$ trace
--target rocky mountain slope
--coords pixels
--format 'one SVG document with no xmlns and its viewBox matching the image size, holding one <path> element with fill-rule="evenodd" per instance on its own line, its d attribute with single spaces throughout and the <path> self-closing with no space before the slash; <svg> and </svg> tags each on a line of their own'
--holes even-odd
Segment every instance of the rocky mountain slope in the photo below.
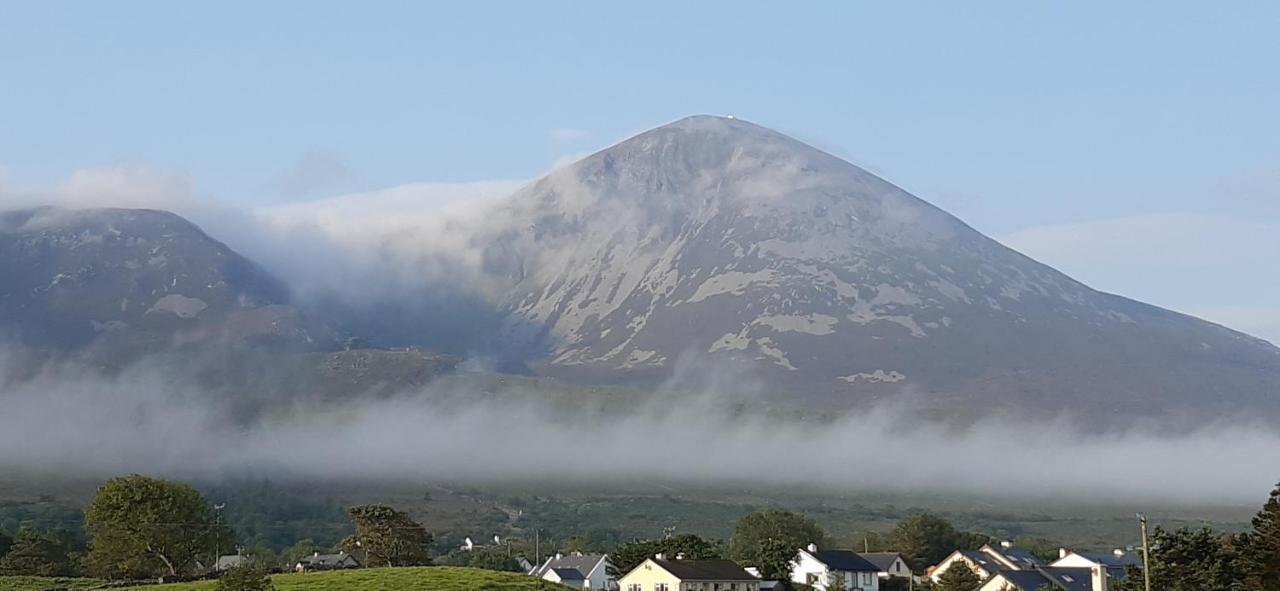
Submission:
<svg viewBox="0 0 1280 591">
<path fill-rule="evenodd" d="M 503 303 L 511 313 L 505 340 L 545 353 L 544 373 L 589 379 L 658 378 L 670 375 L 681 358 L 723 362 L 763 381 L 771 391 L 837 406 L 854 406 L 893 395 L 986 414 L 1001 409 L 1138 413 L 1209 409 L 1224 412 L 1280 408 L 1280 350 L 1264 341 L 1191 317 L 1094 290 L 979 233 L 957 219 L 856 166 L 780 134 L 741 120 L 699 115 L 639 135 L 541 178 L 507 201 L 482 237 L 487 270 L 510 281 Z"/>
<path fill-rule="evenodd" d="M 177 215 L 150 210 L 38 208 L 0 213 L 0 327 L 21 342 L 37 347 L 68 349 L 96 343 L 129 348 L 198 340 L 269 341 L 302 345 L 310 339 L 288 302 L 288 288 L 261 269 Z"/>
</svg>

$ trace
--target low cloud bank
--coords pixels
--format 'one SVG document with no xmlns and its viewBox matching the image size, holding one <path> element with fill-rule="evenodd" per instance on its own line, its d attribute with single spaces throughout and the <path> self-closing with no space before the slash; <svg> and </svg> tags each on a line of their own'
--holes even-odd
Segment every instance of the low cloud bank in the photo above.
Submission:
<svg viewBox="0 0 1280 591">
<path fill-rule="evenodd" d="M 1085 503 L 1155 500 L 1192 504 L 1254 504 L 1280 476 L 1280 469 L 1266 459 L 1280 457 L 1280 434 L 1262 426 L 1211 424 L 1179 435 L 1149 429 L 1107 434 L 1083 433 L 1065 422 L 985 421 L 964 429 L 920 422 L 907 408 L 888 406 L 827 420 L 801 421 L 751 412 L 735 412 L 714 386 L 694 396 L 660 393 L 625 410 L 597 406 L 549 404 L 537 394 L 494 396 L 462 386 L 435 386 L 378 399 L 351 398 L 325 406 L 302 400 L 268 402 L 252 420 L 236 415 L 242 401 L 226 392 L 198 389 L 177 374 L 143 362 L 109 377 L 67 361 L 31 368 L 30 360 L 5 352 L 0 363 L 0 469 L 25 469 L 96 478 L 137 471 L 190 479 L 269 474 L 274 479 L 361 479 L 495 482 L 547 481 L 596 485 L 647 482 L 700 485 L 806 485 L 837 490 L 1059 497 Z"/>
</svg>

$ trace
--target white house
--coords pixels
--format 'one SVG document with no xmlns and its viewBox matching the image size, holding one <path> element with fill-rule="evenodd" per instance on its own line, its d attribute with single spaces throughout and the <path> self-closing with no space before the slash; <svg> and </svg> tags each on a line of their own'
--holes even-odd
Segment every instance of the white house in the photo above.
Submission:
<svg viewBox="0 0 1280 591">
<path fill-rule="evenodd" d="M 1126 552 L 1120 549 L 1116 549 L 1108 553 L 1090 553 L 1070 551 L 1066 549 L 1060 549 L 1058 559 L 1050 564 L 1055 567 L 1072 567 L 1089 568 L 1100 567 L 1106 570 L 1111 581 L 1118 581 L 1124 579 L 1128 573 L 1128 566 L 1140 569 L 1144 566 L 1140 555 Z"/>
<path fill-rule="evenodd" d="M 879 591 L 879 567 L 850 550 L 821 550 L 813 543 L 806 548 L 800 549 L 792 565 L 792 582 L 807 585 L 821 591 L 826 591 L 839 581 L 840 587 L 848 591 Z"/>
<path fill-rule="evenodd" d="M 875 565 L 880 569 L 879 576 L 882 578 L 894 577 L 909 578 L 913 576 L 910 568 L 899 553 L 891 552 L 883 552 L 871 553 L 865 552 L 858 555 Z"/>
<path fill-rule="evenodd" d="M 1068 567 L 1037 566 L 1021 570 L 1008 570 L 997 573 L 987 580 L 977 591 L 1043 591 L 1047 590 L 1060 591 L 1107 591 L 1108 585 L 1106 570 L 1102 567 L 1084 568 Z"/>
<path fill-rule="evenodd" d="M 546 580 L 589 591 L 606 591 L 614 588 L 614 579 L 609 573 L 611 565 L 606 555 L 590 555 L 577 552 L 568 555 L 558 554 L 549 558 L 528 573 L 532 576 Z"/>
</svg>

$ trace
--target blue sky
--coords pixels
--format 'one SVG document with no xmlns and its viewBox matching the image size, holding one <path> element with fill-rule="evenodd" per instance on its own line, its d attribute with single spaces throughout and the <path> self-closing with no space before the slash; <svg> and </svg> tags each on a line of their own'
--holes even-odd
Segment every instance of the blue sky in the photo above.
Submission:
<svg viewBox="0 0 1280 591">
<path fill-rule="evenodd" d="M 256 207 L 428 181 L 453 183 L 534 177 L 560 161 L 690 113 L 733 114 L 778 129 L 860 164 L 957 215 L 975 227 L 1102 289 L 1195 313 L 1280 341 L 1280 4 L 1269 2 L 878 2 L 874 3 L 608 2 L 325 3 L 321 2 L 0 2 L 0 191 L 58 186 L 80 171 L 116 167 L 152 170 L 179 176 L 196 194 Z"/>
</svg>

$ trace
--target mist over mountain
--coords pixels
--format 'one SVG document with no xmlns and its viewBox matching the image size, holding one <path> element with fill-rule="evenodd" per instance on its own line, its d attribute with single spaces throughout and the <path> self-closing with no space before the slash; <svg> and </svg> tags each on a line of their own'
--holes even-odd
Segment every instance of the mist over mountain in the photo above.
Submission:
<svg viewBox="0 0 1280 591">
<path fill-rule="evenodd" d="M 955 412 L 1077 413 L 1091 415 L 1190 411 L 1275 413 L 1280 407 L 1280 349 L 1260 340 L 1199 319 L 1097 291 L 997 243 L 944 212 L 856 166 L 773 131 L 736 119 L 697 115 L 651 130 L 554 172 L 511 197 L 481 235 L 487 271 L 511 281 L 501 303 L 511 313 L 503 342 L 521 343 L 545 353 L 539 371 L 583 380 L 665 376 L 683 355 L 739 362 L 785 395 L 823 406 L 849 408 L 908 392 Z"/>
<path fill-rule="evenodd" d="M 312 353 L 312 358 L 231 363 L 220 370 L 226 382 L 254 390 L 254 367 L 294 368 L 273 381 L 320 385 L 331 397 L 346 382 L 356 396 L 386 380 L 389 388 L 421 384 L 446 363 L 428 355 L 341 354 L 345 349 L 411 345 L 453 353 L 488 367 L 547 375 L 578 383 L 662 384 L 682 365 L 734 372 L 751 381 L 750 394 L 802 408 L 839 412 L 889 401 L 910 403 L 939 417 L 1069 416 L 1124 421 L 1140 416 L 1280 416 L 1280 350 L 1264 341 L 1198 319 L 1095 290 L 1005 247 L 943 211 L 856 166 L 778 133 L 738 119 L 697 115 L 651 130 L 547 174 L 504 200 L 472 210 L 464 219 L 418 226 L 399 224 L 386 236 L 360 227 L 318 255 L 290 251 L 289 233 L 245 242 L 270 246 L 274 275 L 178 216 L 161 211 L 28 209 L 4 214 L 0 236 L 0 331 L 24 345 L 69 350 L 92 346 L 144 353 L 179 343 L 213 343 Z M 302 259 L 335 293 L 299 298 L 280 277 L 297 278 L 284 264 Z M 361 256 L 337 257 L 351 242 L 368 249 Z M 334 371 L 359 374 L 345 380 L 329 379 Z M 273 232 L 269 225 L 236 231 Z"/>
</svg>

